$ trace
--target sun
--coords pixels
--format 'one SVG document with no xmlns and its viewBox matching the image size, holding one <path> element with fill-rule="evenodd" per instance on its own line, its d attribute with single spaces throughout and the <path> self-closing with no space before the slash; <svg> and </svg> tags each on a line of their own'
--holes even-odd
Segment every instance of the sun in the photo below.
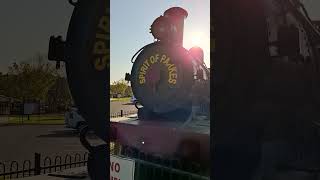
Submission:
<svg viewBox="0 0 320 180">
<path fill-rule="evenodd" d="M 208 38 L 204 32 L 200 31 L 189 31 L 184 34 L 184 41 L 183 46 L 188 49 L 189 49 L 196 46 L 202 48 L 204 50 L 206 50 L 208 45 L 208 42 L 206 41 Z"/>
<path fill-rule="evenodd" d="M 199 46 L 204 43 L 202 41 L 203 39 L 203 33 L 201 32 L 192 32 L 189 38 L 190 38 L 190 44 L 194 46 Z"/>
<path fill-rule="evenodd" d="M 183 44 L 184 48 L 189 49 L 196 46 L 202 48 L 204 51 L 204 55 L 205 63 L 208 65 L 210 65 L 210 35 L 204 31 L 202 31 L 199 29 L 194 29 L 190 31 L 185 31 L 184 36 L 184 40 Z"/>
<path fill-rule="evenodd" d="M 189 32 L 186 32 L 184 36 L 184 45 L 190 47 L 196 46 L 200 46 L 204 44 L 204 33 L 200 31 L 193 31 Z"/>
</svg>

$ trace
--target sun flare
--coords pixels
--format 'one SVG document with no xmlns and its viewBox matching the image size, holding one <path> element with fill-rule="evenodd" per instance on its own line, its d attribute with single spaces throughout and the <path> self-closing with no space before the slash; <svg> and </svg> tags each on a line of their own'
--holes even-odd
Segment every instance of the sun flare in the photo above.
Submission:
<svg viewBox="0 0 320 180">
<path fill-rule="evenodd" d="M 203 44 L 203 33 L 201 32 L 193 32 L 192 34 L 191 32 L 190 40 L 190 44 L 192 44 L 194 46 L 201 46 L 199 45 Z"/>
<path fill-rule="evenodd" d="M 202 31 L 194 30 L 196 31 L 186 31 L 184 35 L 184 47 L 187 49 L 197 46 L 203 49 L 204 51 L 204 55 L 205 63 L 208 65 L 210 65 L 210 36 L 206 33 Z"/>
</svg>

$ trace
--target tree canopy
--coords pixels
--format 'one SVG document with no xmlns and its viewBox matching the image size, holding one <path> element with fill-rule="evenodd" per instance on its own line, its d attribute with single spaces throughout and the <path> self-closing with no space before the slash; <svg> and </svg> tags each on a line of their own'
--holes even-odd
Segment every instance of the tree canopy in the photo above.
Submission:
<svg viewBox="0 0 320 180">
<path fill-rule="evenodd" d="M 130 87 L 128 82 L 123 79 L 119 79 L 121 80 L 115 81 L 110 85 L 110 94 L 112 95 L 116 95 L 120 94 L 123 97 L 127 97 L 132 96 L 132 92 L 131 87 Z"/>
<path fill-rule="evenodd" d="M 13 62 L 8 68 L 8 73 L 6 74 L 0 73 L 0 93 L 7 96 L 17 98 L 23 100 L 39 100 L 43 102 L 47 103 L 55 107 L 61 106 L 66 106 L 66 104 L 70 104 L 72 100 L 71 97 L 68 86 L 67 81 L 60 71 L 55 68 L 55 64 L 47 60 L 46 56 L 38 53 L 32 57 L 24 61 L 19 62 Z"/>
</svg>

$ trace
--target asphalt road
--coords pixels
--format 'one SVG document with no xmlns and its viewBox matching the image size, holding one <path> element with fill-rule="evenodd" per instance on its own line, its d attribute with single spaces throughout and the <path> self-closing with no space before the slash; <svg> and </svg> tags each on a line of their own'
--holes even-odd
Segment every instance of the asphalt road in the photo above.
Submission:
<svg viewBox="0 0 320 180">
<path fill-rule="evenodd" d="M 64 125 L 22 125 L 18 126 L 4 126 L 0 127 L 0 162 L 4 163 L 8 163 L 8 161 L 15 161 L 22 162 L 25 160 L 30 160 L 33 162 L 35 152 L 40 153 L 44 159 L 45 156 L 54 157 L 55 155 L 59 155 L 64 157 L 67 154 L 74 155 L 72 154 L 78 153 L 82 154 L 87 151 L 81 144 L 79 140 L 78 133 L 71 129 L 64 128 Z M 95 137 L 91 136 L 88 136 L 90 143 L 95 144 L 100 144 L 103 142 Z"/>
<path fill-rule="evenodd" d="M 0 163 L 7 163 L 11 161 L 15 161 L 22 162 L 25 160 L 29 160 L 33 161 L 35 152 L 40 153 L 44 159 L 45 156 L 53 157 L 57 155 L 64 156 L 67 154 L 83 153 L 87 151 L 81 144 L 79 140 L 78 133 L 74 130 L 66 128 L 62 125 L 21 125 L 17 126 L 0 126 Z M 116 113 L 122 110 L 125 112 L 130 111 L 136 111 L 135 107 L 132 103 L 128 102 L 111 102 L 110 109 L 111 113 Z M 103 142 L 94 137 L 89 137 L 92 144 L 99 144 Z"/>
<path fill-rule="evenodd" d="M 130 102 L 124 102 L 114 101 L 110 103 L 110 114 L 119 113 L 122 109 L 125 112 L 131 111 L 130 112 L 134 111 L 138 111 L 137 110 L 134 105 Z"/>
</svg>

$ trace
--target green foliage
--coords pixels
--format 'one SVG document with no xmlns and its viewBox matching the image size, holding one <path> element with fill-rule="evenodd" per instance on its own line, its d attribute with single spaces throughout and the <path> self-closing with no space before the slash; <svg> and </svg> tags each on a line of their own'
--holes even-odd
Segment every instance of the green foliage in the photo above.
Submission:
<svg viewBox="0 0 320 180">
<path fill-rule="evenodd" d="M 44 55 L 38 54 L 32 57 L 25 61 L 18 63 L 14 62 L 11 66 L 8 67 L 8 74 L 0 74 L 0 94 L 21 99 L 41 100 L 43 102 L 47 103 L 55 109 L 59 106 L 68 106 L 72 101 L 71 95 L 66 79 L 59 74 L 61 73 L 55 67 L 54 63 L 49 62 Z"/>
<path fill-rule="evenodd" d="M 48 92 L 47 98 L 46 100 L 48 104 L 51 108 L 51 111 L 55 111 L 59 110 L 62 111 L 66 110 L 66 108 L 72 104 L 72 98 L 71 93 L 68 86 L 67 80 L 65 78 L 59 77 L 51 87 Z"/>
<path fill-rule="evenodd" d="M 125 97 L 129 97 L 133 96 L 132 88 L 129 86 L 128 86 L 125 91 L 124 97 L 125 95 Z"/>
<path fill-rule="evenodd" d="M 131 87 L 130 87 L 128 82 L 123 79 L 122 79 L 118 81 L 114 81 L 110 86 L 110 93 L 111 95 L 115 94 L 119 94 L 123 97 L 127 97 L 132 96 L 132 92 Z"/>
<path fill-rule="evenodd" d="M 10 66 L 7 77 L 3 78 L 4 83 L 5 95 L 22 99 L 24 98 L 29 99 L 35 99 L 42 100 L 46 99 L 47 92 L 50 88 L 55 82 L 59 75 L 53 64 L 50 64 L 43 55 L 38 54 L 26 61 L 20 62 L 19 64 L 15 62 Z"/>
</svg>

